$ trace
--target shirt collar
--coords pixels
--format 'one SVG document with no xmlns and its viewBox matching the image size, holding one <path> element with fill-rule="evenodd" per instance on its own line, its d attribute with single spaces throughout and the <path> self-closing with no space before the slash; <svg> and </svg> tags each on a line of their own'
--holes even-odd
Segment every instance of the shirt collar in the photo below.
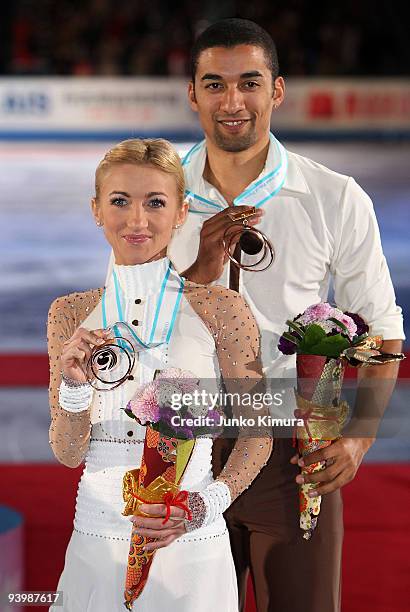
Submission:
<svg viewBox="0 0 410 612">
<path fill-rule="evenodd" d="M 192 147 L 182 161 L 184 169 L 187 188 L 187 195 L 191 194 L 200 199 L 203 196 L 209 192 L 209 184 L 205 182 L 203 176 L 206 160 L 206 141 L 203 140 Z M 303 175 L 294 158 L 292 153 L 287 153 L 287 158 L 288 164 L 285 179 L 280 192 L 289 191 L 299 193 L 309 193 L 309 189 Z M 259 176 L 247 187 L 246 191 L 262 180 L 272 169 L 277 167 L 280 161 L 280 143 L 271 133 L 269 147 L 266 161 L 263 169 Z M 219 212 L 216 208 L 214 212 Z"/>
</svg>

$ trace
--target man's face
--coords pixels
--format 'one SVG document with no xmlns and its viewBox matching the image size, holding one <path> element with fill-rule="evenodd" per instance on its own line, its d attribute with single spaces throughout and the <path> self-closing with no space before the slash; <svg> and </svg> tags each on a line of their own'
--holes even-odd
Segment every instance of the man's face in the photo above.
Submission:
<svg viewBox="0 0 410 612">
<path fill-rule="evenodd" d="M 190 82 L 189 93 L 191 108 L 197 112 L 206 137 L 220 149 L 230 152 L 240 152 L 248 149 L 261 139 L 265 140 L 269 135 L 271 114 L 274 106 L 280 103 L 283 97 L 282 78 L 277 78 L 280 92 L 274 91 L 272 73 L 267 65 L 263 48 L 251 45 L 239 45 L 233 48 L 213 47 L 205 50 L 200 54 L 194 84 Z"/>
</svg>

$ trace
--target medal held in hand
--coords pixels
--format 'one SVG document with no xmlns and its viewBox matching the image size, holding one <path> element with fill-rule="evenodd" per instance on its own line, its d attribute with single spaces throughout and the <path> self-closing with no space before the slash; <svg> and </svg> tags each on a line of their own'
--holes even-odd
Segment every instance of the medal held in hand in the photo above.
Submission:
<svg viewBox="0 0 410 612">
<path fill-rule="evenodd" d="M 243 270 L 256 272 L 266 270 L 274 262 L 274 250 L 270 241 L 264 233 L 248 224 L 248 219 L 255 215 L 256 211 L 255 206 L 248 211 L 242 212 L 231 212 L 228 216 L 234 223 L 241 222 L 241 225 L 238 225 L 233 232 L 232 227 L 228 227 L 223 236 L 223 245 L 225 253 L 233 264 Z M 232 253 L 233 247 L 237 241 L 241 249 L 244 253 L 250 256 L 255 256 L 255 261 L 246 263 L 237 260 Z"/>
<path fill-rule="evenodd" d="M 87 364 L 87 380 L 97 391 L 108 391 L 116 388 L 126 381 L 134 367 L 136 350 L 129 326 L 123 322 L 119 322 L 106 329 L 110 332 L 110 336 L 102 345 L 94 347 Z"/>
</svg>

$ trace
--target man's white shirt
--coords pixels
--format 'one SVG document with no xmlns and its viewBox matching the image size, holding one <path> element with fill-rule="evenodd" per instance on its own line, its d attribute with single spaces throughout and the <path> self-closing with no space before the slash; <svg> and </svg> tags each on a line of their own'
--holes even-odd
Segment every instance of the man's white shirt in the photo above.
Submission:
<svg viewBox="0 0 410 612">
<path fill-rule="evenodd" d="M 370 326 L 371 333 L 383 335 L 384 339 L 404 339 L 402 314 L 395 302 L 395 296 L 387 264 L 382 249 L 377 221 L 371 200 L 352 178 L 336 173 L 309 159 L 285 150 L 272 135 L 264 170 L 259 177 L 235 200 L 234 204 L 263 206 L 265 213 L 257 227 L 271 240 L 275 251 L 275 260 L 269 268 L 262 272 L 241 271 L 239 290 L 251 308 L 261 332 L 261 355 L 265 374 L 272 377 L 290 376 L 294 374 L 295 358 L 282 355 L 277 348 L 278 339 L 286 327 L 286 320 L 302 312 L 310 305 L 327 300 L 330 281 L 333 277 L 334 299 L 339 308 L 361 314 Z M 222 195 L 203 178 L 206 156 L 206 146 L 204 141 L 192 148 L 183 161 L 190 209 L 186 222 L 175 234 L 167 253 L 179 272 L 183 272 L 195 261 L 198 251 L 201 226 L 206 219 L 229 205 Z M 229 264 L 216 284 L 229 286 Z M 246 262 L 246 255 L 241 259 Z"/>
</svg>

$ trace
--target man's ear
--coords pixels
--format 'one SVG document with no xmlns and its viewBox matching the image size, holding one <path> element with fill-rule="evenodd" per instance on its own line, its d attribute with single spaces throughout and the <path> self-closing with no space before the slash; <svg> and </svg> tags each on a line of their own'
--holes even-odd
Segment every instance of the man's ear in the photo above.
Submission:
<svg viewBox="0 0 410 612">
<path fill-rule="evenodd" d="M 274 89 L 273 93 L 274 107 L 275 109 L 279 107 L 283 101 L 285 96 L 285 83 L 283 77 L 278 76 L 275 80 L 274 83 Z"/>
<path fill-rule="evenodd" d="M 188 85 L 188 99 L 192 110 L 196 112 L 198 111 L 197 105 L 195 91 L 195 87 L 193 81 L 190 81 Z"/>
</svg>

